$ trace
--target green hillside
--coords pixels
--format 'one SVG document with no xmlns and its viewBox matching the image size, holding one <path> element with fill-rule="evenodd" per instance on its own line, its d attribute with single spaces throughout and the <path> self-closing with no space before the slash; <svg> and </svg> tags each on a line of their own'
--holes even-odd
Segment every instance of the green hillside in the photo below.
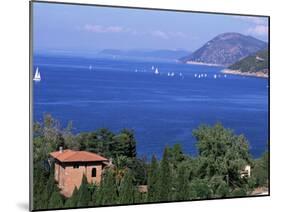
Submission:
<svg viewBox="0 0 281 212">
<path fill-rule="evenodd" d="M 269 66 L 268 63 L 269 58 L 268 55 L 268 49 L 266 49 L 264 50 L 258 51 L 258 52 L 243 59 L 239 61 L 228 67 L 229 69 L 234 70 L 238 70 L 242 72 L 253 72 L 251 73 L 259 72 L 268 73 Z"/>
</svg>

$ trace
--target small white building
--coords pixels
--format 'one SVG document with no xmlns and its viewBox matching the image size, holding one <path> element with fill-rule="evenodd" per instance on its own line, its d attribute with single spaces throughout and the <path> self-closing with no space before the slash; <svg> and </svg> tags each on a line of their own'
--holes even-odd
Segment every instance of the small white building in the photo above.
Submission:
<svg viewBox="0 0 281 212">
<path fill-rule="evenodd" d="M 240 177 L 242 178 L 246 177 L 250 177 L 251 175 L 251 166 L 250 165 L 246 165 L 242 171 L 240 173 Z"/>
</svg>

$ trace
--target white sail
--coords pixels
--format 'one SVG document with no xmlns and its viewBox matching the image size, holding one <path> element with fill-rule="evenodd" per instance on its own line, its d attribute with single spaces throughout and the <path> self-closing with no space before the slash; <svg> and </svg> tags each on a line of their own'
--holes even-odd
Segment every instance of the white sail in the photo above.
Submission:
<svg viewBox="0 0 281 212">
<path fill-rule="evenodd" d="M 175 75 L 173 71 L 171 74 L 172 77 Z"/>
<path fill-rule="evenodd" d="M 154 66 L 152 66 L 152 70 L 154 70 Z"/>
<path fill-rule="evenodd" d="M 214 73 L 214 79 L 218 78 L 217 77 L 216 73 L 215 75 Z"/>
<path fill-rule="evenodd" d="M 36 69 L 35 75 L 33 79 L 35 81 L 41 81 L 41 77 L 38 66 Z"/>
<path fill-rule="evenodd" d="M 159 74 L 158 68 L 156 68 L 154 73 L 157 74 Z"/>
</svg>

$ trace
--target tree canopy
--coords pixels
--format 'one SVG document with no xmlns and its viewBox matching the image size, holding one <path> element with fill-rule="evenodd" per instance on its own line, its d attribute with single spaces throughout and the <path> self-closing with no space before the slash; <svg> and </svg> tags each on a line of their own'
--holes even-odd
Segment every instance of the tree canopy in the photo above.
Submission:
<svg viewBox="0 0 281 212">
<path fill-rule="evenodd" d="M 153 155 L 150 161 L 137 156 L 137 143 L 133 131 L 125 128 L 116 134 L 104 128 L 91 132 L 72 134 L 72 123 L 68 124 L 66 128 L 61 128 L 60 123 L 47 114 L 43 122 L 34 124 L 33 161 L 34 165 L 33 180 L 34 178 L 33 192 L 35 209 L 84 207 L 91 206 L 141 203 L 214 198 L 250 195 L 255 188 L 262 187 L 268 187 L 268 153 L 257 159 L 253 159 L 250 154 L 248 142 L 244 135 L 238 135 L 218 123 L 213 126 L 201 125 L 193 131 L 199 155 L 193 156 L 185 154 L 180 144 L 165 147 L 162 157 L 158 159 Z M 89 184 L 84 176 L 80 187 L 75 189 L 70 199 L 62 196 L 54 179 L 54 170 L 53 163 L 49 157 L 49 153 L 57 150 L 60 146 L 77 150 L 84 150 L 97 153 L 113 160 L 113 166 L 103 170 L 101 184 Z M 241 172 L 247 164 L 251 166 L 251 177 L 242 177 Z"/>
</svg>

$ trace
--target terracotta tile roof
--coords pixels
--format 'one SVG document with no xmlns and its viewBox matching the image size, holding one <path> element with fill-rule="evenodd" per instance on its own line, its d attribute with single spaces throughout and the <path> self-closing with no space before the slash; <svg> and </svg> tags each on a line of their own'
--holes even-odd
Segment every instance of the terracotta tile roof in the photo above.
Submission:
<svg viewBox="0 0 281 212">
<path fill-rule="evenodd" d="M 62 162 L 86 162 L 103 161 L 108 161 L 108 159 L 101 156 L 97 154 L 85 151 L 75 151 L 67 149 L 60 152 L 61 151 L 51 152 L 50 154 L 52 157 Z"/>
</svg>

